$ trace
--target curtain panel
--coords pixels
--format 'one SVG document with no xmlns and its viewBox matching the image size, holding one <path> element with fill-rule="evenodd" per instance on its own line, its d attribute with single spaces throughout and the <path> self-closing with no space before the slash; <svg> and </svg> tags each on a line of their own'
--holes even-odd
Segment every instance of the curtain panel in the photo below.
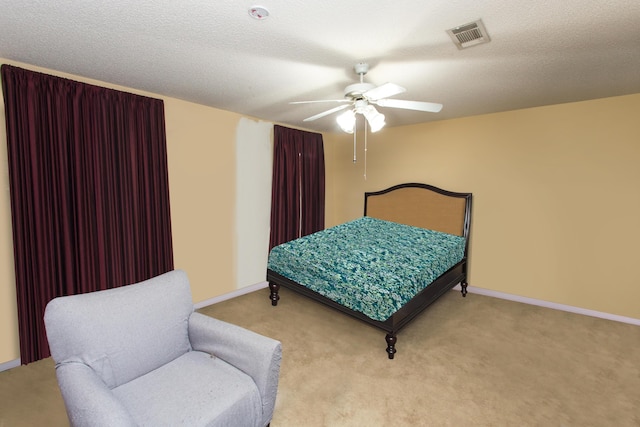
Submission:
<svg viewBox="0 0 640 427">
<path fill-rule="evenodd" d="M 304 131 L 274 125 L 274 152 L 272 184 L 272 198 L 270 242 L 269 249 L 280 244 L 324 229 L 325 215 L 325 169 L 323 143 L 322 134 Z"/>
<path fill-rule="evenodd" d="M 5 106 L 10 188 L 21 361 L 25 364 L 49 356 L 43 318 L 45 305 L 54 297 L 106 289 L 140 281 L 174 269 L 171 232 L 164 109 L 162 100 L 155 99 L 91 85 L 27 70 L 4 64 L 1 70 Z"/>
</svg>

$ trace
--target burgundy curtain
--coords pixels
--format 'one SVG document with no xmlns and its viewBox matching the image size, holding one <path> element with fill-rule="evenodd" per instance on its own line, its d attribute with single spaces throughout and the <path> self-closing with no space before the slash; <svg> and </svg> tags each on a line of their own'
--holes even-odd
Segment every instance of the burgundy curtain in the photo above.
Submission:
<svg viewBox="0 0 640 427">
<path fill-rule="evenodd" d="M 323 141 L 321 134 L 292 129 L 277 125 L 274 128 L 274 149 L 272 193 L 270 248 L 293 239 L 324 229 L 325 197 L 325 175 Z"/>
<path fill-rule="evenodd" d="M 3 64 L 1 71 L 5 106 L 20 344 L 21 362 L 25 364 L 49 356 L 43 320 L 44 307 L 54 297 L 111 288 L 140 281 L 173 269 L 173 259 L 168 188 L 167 159 L 163 101 L 95 86 L 30 71 Z"/>
</svg>

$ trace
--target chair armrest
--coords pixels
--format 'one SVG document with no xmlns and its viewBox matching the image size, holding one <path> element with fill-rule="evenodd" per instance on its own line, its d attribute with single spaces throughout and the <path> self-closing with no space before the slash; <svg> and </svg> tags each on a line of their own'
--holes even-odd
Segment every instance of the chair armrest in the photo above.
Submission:
<svg viewBox="0 0 640 427">
<path fill-rule="evenodd" d="M 80 362 L 70 362 L 56 365 L 56 375 L 70 422 L 72 426 L 111 426 L 126 427 L 136 425 L 124 406 L 115 396 L 108 387 L 91 368 Z"/>
<path fill-rule="evenodd" d="M 263 425 L 268 424 L 273 416 L 278 384 L 281 356 L 281 342 L 258 334 L 238 326 L 221 321 L 194 311 L 189 320 L 189 336 L 193 350 L 206 352 L 229 363 L 252 377 L 257 386 L 262 398 Z"/>
</svg>

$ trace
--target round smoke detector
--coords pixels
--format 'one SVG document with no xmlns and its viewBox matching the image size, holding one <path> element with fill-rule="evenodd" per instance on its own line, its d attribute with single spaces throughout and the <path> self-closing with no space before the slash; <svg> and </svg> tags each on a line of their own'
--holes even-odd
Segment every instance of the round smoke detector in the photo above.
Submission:
<svg viewBox="0 0 640 427">
<path fill-rule="evenodd" d="M 262 20 L 266 19 L 269 15 L 269 12 L 265 7 L 261 6 L 253 6 L 249 8 L 248 12 L 251 17 L 258 20 Z"/>
</svg>

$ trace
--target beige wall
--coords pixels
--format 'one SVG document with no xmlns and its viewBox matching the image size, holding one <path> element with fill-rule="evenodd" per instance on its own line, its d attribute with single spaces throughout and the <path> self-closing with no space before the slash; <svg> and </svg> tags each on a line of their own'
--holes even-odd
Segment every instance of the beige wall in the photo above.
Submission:
<svg viewBox="0 0 640 427">
<path fill-rule="evenodd" d="M 194 302 L 198 302 L 235 290 L 235 229 L 235 152 L 236 130 L 240 115 L 174 99 L 164 98 L 165 104 L 170 193 L 175 268 L 184 270 L 189 274 Z"/>
<path fill-rule="evenodd" d="M 236 290 L 234 241 L 235 189 L 235 150 L 237 125 L 242 116 L 236 114 L 179 100 L 97 82 L 6 60 L 0 59 L 0 63 L 9 63 L 38 71 L 111 87 L 163 99 L 165 104 L 170 194 L 175 267 L 183 269 L 189 273 L 194 301 L 199 302 Z M 18 333 L 10 207 L 4 103 L 0 102 L 0 231 L 0 364 L 19 358 Z"/>
<path fill-rule="evenodd" d="M 325 153 L 327 172 L 327 227 L 362 215 L 363 192 L 377 190 L 402 182 L 425 182 L 455 191 L 474 192 L 474 219 L 472 233 L 470 285 L 640 319 L 640 288 L 637 277 L 627 273 L 634 264 L 635 244 L 640 238 L 640 190 L 640 168 L 636 167 L 640 160 L 640 94 L 635 95 L 466 118 L 398 128 L 387 128 L 369 138 L 366 181 L 364 177 L 364 154 L 359 140 L 358 164 L 352 162 L 352 137 L 340 134 L 325 134 Z M 189 272 L 195 303 L 236 290 L 235 245 L 236 139 L 240 115 L 175 99 L 110 85 L 117 88 L 164 99 L 165 105 L 175 266 Z M 4 112 L 4 105 L 0 103 L 0 316 L 0 364 L 19 358 Z M 108 86 L 101 83 L 0 59 L 1 62 Z"/>
<path fill-rule="evenodd" d="M 333 199 L 328 206 L 327 227 L 362 215 L 364 191 L 373 191 L 404 182 L 425 182 L 451 191 L 474 192 L 470 268 L 470 285 L 521 296 L 640 319 L 640 279 L 632 272 L 638 255 L 637 243 L 640 239 L 640 111 L 640 94 L 500 113 L 383 130 L 369 138 L 366 181 L 363 177 L 364 152 L 358 152 L 358 164 L 352 164 L 352 136 L 326 135 L 330 192 Z"/>
</svg>

